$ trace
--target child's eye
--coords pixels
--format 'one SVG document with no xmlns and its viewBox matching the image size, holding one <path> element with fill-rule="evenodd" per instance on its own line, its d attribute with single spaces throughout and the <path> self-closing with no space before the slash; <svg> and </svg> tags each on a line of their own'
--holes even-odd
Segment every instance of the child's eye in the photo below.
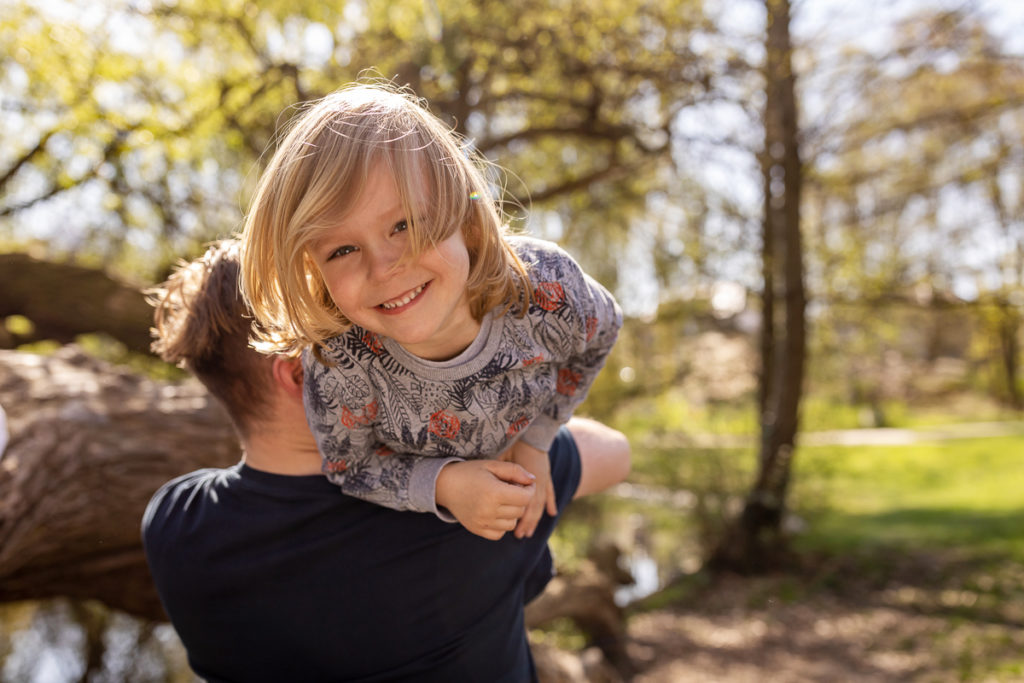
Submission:
<svg viewBox="0 0 1024 683">
<path fill-rule="evenodd" d="M 345 256 L 358 250 L 356 247 L 350 245 L 346 245 L 337 248 L 328 255 L 327 260 L 329 261 L 337 257 Z"/>
<path fill-rule="evenodd" d="M 404 219 L 395 224 L 393 227 L 393 233 L 398 233 L 403 232 L 408 230 L 408 222 Z"/>
</svg>

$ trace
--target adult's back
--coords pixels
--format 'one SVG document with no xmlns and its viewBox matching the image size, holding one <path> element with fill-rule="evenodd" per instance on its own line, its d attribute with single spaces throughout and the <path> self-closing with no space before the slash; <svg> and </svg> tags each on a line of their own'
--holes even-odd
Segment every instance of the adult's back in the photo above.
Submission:
<svg viewBox="0 0 1024 683">
<path fill-rule="evenodd" d="M 546 516 L 534 537 L 517 540 L 510 534 L 494 543 L 429 514 L 398 512 L 344 496 L 325 477 L 276 475 L 242 464 L 223 470 L 203 470 L 172 481 L 155 495 L 142 524 L 147 555 L 162 601 L 187 650 L 193 670 L 211 681 L 527 681 L 534 676 L 522 610 L 531 572 L 545 569 L 546 543 L 556 520 Z M 580 477 L 580 458 L 570 434 L 563 428 L 551 452 L 552 471 L 560 511 L 572 497 Z"/>
</svg>

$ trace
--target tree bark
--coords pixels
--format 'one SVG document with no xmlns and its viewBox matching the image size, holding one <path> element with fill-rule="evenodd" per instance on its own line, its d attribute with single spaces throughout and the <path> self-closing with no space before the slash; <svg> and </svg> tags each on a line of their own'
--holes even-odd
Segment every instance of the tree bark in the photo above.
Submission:
<svg viewBox="0 0 1024 683">
<path fill-rule="evenodd" d="M 763 237 L 762 360 L 759 393 L 761 437 L 757 475 L 740 515 L 708 560 L 712 567 L 749 572 L 769 568 L 786 555 L 781 529 L 797 430 L 806 354 L 806 334 L 803 253 L 800 225 L 800 206 L 802 191 L 802 165 L 799 149 L 799 132 L 790 33 L 790 0 L 765 0 L 767 15 L 765 76 L 766 92 L 764 118 L 765 143 L 761 158 L 764 193 Z"/>
<path fill-rule="evenodd" d="M 1008 399 L 1010 406 L 1019 411 L 1024 410 L 1024 399 L 1021 395 L 1017 380 L 1019 369 L 1018 359 L 1020 354 L 1018 339 L 1018 333 L 1021 323 L 1021 316 L 1013 306 L 1007 302 L 998 302 L 997 307 L 997 322 L 1001 364 L 1008 394 Z"/>
<path fill-rule="evenodd" d="M 151 340 L 149 329 L 152 319 L 152 309 L 139 289 L 115 280 L 99 270 L 74 265 L 42 261 L 22 253 L 0 254 L 0 272 L 3 276 L 0 291 L 0 318 L 13 315 L 22 315 L 32 321 L 33 329 L 29 334 L 18 335 L 0 330 L 0 348 L 12 348 L 19 344 L 45 339 L 66 343 L 73 342 L 77 334 L 92 332 L 105 332 L 133 351 L 148 352 Z"/>
<path fill-rule="evenodd" d="M 1003 266 L 1005 291 L 995 297 L 996 319 L 996 334 L 1000 351 L 1001 365 L 1007 389 L 1008 402 L 1016 411 L 1024 410 L 1024 402 L 1017 379 L 1019 368 L 1020 345 L 1018 335 L 1022 321 L 1020 305 L 1013 305 L 1011 291 L 1024 289 L 1024 241 L 1015 232 L 1014 227 L 1016 223 L 1011 209 L 995 175 L 989 183 L 991 200 L 1004 235 L 1008 243 L 1015 247 L 1006 254 Z M 1007 157 L 1011 155 L 1009 142 L 1001 138 L 1001 157 Z"/>
<path fill-rule="evenodd" d="M 527 605 L 525 615 L 527 628 L 538 628 L 559 618 L 569 618 L 587 635 L 591 645 L 600 649 L 607 661 L 623 679 L 629 680 L 634 672 L 634 666 L 626 650 L 626 623 L 623 611 L 614 601 L 614 593 L 619 584 L 614 576 L 603 570 L 593 561 L 585 559 L 574 573 L 554 577 L 542 593 Z"/>
<path fill-rule="evenodd" d="M 175 476 L 206 466 L 223 466 L 239 461 L 237 439 L 224 412 L 197 382 L 166 384 L 150 381 L 88 357 L 74 347 L 65 347 L 51 357 L 0 350 L 0 404 L 6 413 L 10 440 L 0 459 L 0 602 L 61 596 L 98 599 L 110 606 L 144 618 L 165 620 L 145 562 L 139 531 L 144 507 L 157 488 Z"/>
</svg>

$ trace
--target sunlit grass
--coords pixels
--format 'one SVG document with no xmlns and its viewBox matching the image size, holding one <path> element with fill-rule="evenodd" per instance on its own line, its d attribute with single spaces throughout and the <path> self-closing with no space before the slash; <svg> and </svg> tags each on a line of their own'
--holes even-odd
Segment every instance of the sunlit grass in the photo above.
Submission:
<svg viewBox="0 0 1024 683">
<path fill-rule="evenodd" d="M 801 448 L 796 459 L 792 507 L 807 516 L 808 532 L 798 541 L 801 546 L 840 550 L 861 546 L 892 545 L 907 549 L 934 548 L 1006 553 L 1020 561 L 1024 560 L 1024 437 L 998 437 L 981 439 L 955 440 L 899 446 L 825 446 Z"/>
<path fill-rule="evenodd" d="M 859 428 L 905 426 L 908 409 L 905 403 L 897 401 L 883 402 L 874 408 L 866 404 L 856 404 L 832 399 L 824 396 L 810 395 L 803 400 L 801 406 L 801 426 L 804 431 L 816 431 Z"/>
<path fill-rule="evenodd" d="M 1024 612 L 1024 435 L 889 446 L 855 447 L 802 447 L 798 453 L 791 504 L 803 517 L 807 526 L 794 542 L 800 552 L 840 558 L 856 577 L 878 587 L 872 599 L 914 615 L 926 615 L 933 619 L 928 644 L 910 642 L 907 650 L 925 649 L 936 654 L 937 667 L 964 681 L 1018 680 L 1024 668 L 1018 627 Z M 823 582 L 840 591 L 849 583 L 849 570 L 844 574 L 824 577 Z"/>
</svg>

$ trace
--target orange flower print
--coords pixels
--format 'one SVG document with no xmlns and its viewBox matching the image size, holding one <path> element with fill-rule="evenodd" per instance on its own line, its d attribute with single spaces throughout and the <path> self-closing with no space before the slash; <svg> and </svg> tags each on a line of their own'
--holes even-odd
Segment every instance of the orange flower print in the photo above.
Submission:
<svg viewBox="0 0 1024 683">
<path fill-rule="evenodd" d="M 543 355 L 538 355 L 531 358 L 525 359 L 523 362 L 523 366 L 529 366 L 539 362 L 543 361 Z"/>
<path fill-rule="evenodd" d="M 327 460 L 324 465 L 325 474 L 336 474 L 341 473 L 347 470 L 348 465 L 345 460 Z"/>
<path fill-rule="evenodd" d="M 586 341 L 590 342 L 596 333 L 597 329 L 598 321 L 596 317 L 589 317 L 586 321 Z"/>
<path fill-rule="evenodd" d="M 385 445 L 379 445 L 375 451 L 375 455 L 379 457 L 385 457 L 393 454 L 394 452 L 393 450 Z"/>
<path fill-rule="evenodd" d="M 521 416 L 510 424 L 506 431 L 506 437 L 512 437 L 528 425 L 528 420 L 525 416 Z"/>
<path fill-rule="evenodd" d="M 564 302 L 564 291 L 561 285 L 556 282 L 542 282 L 537 285 L 534 293 L 534 297 L 538 306 L 547 311 L 554 311 Z"/>
<path fill-rule="evenodd" d="M 556 385 L 556 391 L 561 394 L 568 396 L 573 396 L 582 378 L 582 373 L 575 372 L 567 368 L 563 368 L 559 372 Z"/>
<path fill-rule="evenodd" d="M 460 421 L 456 416 L 443 410 L 441 410 L 431 415 L 428 431 L 433 434 L 441 438 L 450 439 L 454 438 L 458 433 L 460 429 Z"/>
<path fill-rule="evenodd" d="M 378 410 L 378 405 L 376 400 L 355 411 L 346 406 L 342 406 L 342 414 L 340 420 L 345 427 L 352 428 L 356 425 L 368 425 L 376 418 Z"/>
<path fill-rule="evenodd" d="M 363 334 L 362 341 L 374 354 L 380 355 L 383 350 L 383 344 L 379 335 L 368 331 Z"/>
</svg>

